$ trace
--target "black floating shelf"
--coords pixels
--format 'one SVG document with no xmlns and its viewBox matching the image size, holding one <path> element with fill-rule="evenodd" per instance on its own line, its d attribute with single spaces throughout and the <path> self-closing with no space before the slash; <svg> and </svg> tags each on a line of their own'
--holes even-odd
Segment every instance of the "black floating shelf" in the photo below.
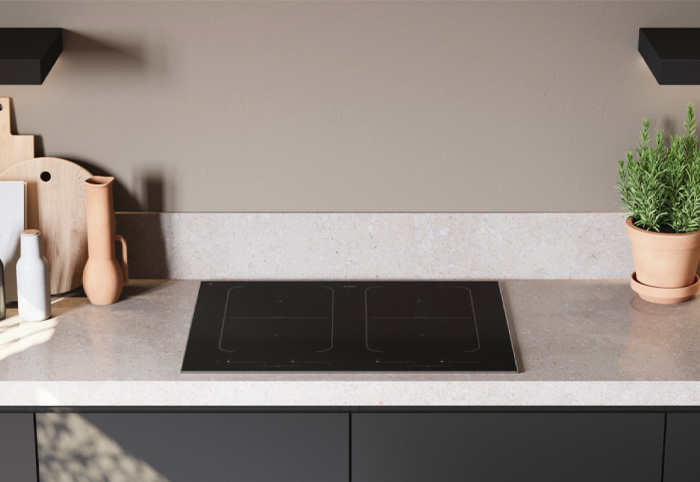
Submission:
<svg viewBox="0 0 700 482">
<path fill-rule="evenodd" d="M 62 28 L 0 28 L 0 84 L 7 85 L 41 85 L 61 53 L 63 48 L 62 41 Z"/>
<path fill-rule="evenodd" d="M 638 49 L 659 84 L 666 85 L 700 85 L 700 28 L 640 28 Z"/>
</svg>

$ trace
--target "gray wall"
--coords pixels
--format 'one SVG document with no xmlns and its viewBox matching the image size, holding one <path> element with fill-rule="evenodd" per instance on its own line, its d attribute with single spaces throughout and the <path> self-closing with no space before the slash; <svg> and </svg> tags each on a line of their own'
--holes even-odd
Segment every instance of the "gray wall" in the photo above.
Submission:
<svg viewBox="0 0 700 482">
<path fill-rule="evenodd" d="M 641 118 L 649 115 L 656 125 L 679 130 L 686 103 L 700 100 L 700 86 L 659 86 L 635 50 L 639 26 L 700 26 L 700 4 L 693 2 L 279 2 L 0 2 L 0 26 L 59 26 L 66 29 L 64 53 L 43 86 L 0 86 L 0 96 L 13 96 L 19 132 L 41 135 L 45 154 L 76 160 L 92 170 L 115 175 L 120 182 L 115 206 L 120 210 L 196 211 L 616 211 L 616 161 L 636 143 Z"/>
</svg>

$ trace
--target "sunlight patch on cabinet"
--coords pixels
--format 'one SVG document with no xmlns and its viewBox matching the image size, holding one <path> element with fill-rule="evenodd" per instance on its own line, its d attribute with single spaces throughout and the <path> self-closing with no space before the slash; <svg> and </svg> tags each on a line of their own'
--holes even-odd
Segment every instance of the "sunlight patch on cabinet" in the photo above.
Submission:
<svg viewBox="0 0 700 482">
<path fill-rule="evenodd" d="M 132 481 L 147 482 L 169 482 L 167 478 L 159 473 L 144 461 L 128 453 L 114 440 L 77 413 L 44 413 L 36 415 L 37 442 L 41 482 L 91 482 L 95 481 L 128 482 Z"/>
</svg>

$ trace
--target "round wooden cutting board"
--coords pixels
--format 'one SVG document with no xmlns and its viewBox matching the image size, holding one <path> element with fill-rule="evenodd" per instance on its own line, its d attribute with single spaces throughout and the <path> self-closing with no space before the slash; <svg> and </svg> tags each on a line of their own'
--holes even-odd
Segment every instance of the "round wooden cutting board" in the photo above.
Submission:
<svg viewBox="0 0 700 482">
<path fill-rule="evenodd" d="M 63 159 L 44 157 L 24 161 L 10 167 L 0 174 L 0 181 L 23 181 L 27 183 L 27 229 L 38 229 L 42 232 L 44 255 L 49 261 L 51 294 L 65 293 L 81 286 L 83 270 L 87 260 L 87 234 L 84 180 L 92 176 L 90 172 L 74 163 Z"/>
</svg>

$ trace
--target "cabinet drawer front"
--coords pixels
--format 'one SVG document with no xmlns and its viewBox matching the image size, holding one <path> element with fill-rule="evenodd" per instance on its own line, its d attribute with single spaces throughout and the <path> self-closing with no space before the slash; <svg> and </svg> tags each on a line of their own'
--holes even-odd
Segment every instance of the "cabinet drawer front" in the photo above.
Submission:
<svg viewBox="0 0 700 482">
<path fill-rule="evenodd" d="M 253 482 L 307 482 L 312 481 L 347 482 L 349 477 L 349 414 L 211 413 L 46 413 L 37 415 L 37 435 L 41 482 L 73 480 L 132 480 L 142 482 L 240 481 Z"/>
<path fill-rule="evenodd" d="M 625 482 L 660 482 L 662 469 L 664 414 L 549 413 L 477 413 L 413 414 L 370 413 L 352 415 L 352 482 L 493 482 L 513 481 L 562 482 Z"/>
<path fill-rule="evenodd" d="M 700 480 L 700 413 L 670 413 L 667 417 L 666 444 L 665 451 L 664 482 L 683 482 Z"/>
<path fill-rule="evenodd" d="M 0 480 L 16 482 L 36 482 L 37 478 L 36 463 L 36 458 L 33 413 L 0 413 Z"/>
</svg>

